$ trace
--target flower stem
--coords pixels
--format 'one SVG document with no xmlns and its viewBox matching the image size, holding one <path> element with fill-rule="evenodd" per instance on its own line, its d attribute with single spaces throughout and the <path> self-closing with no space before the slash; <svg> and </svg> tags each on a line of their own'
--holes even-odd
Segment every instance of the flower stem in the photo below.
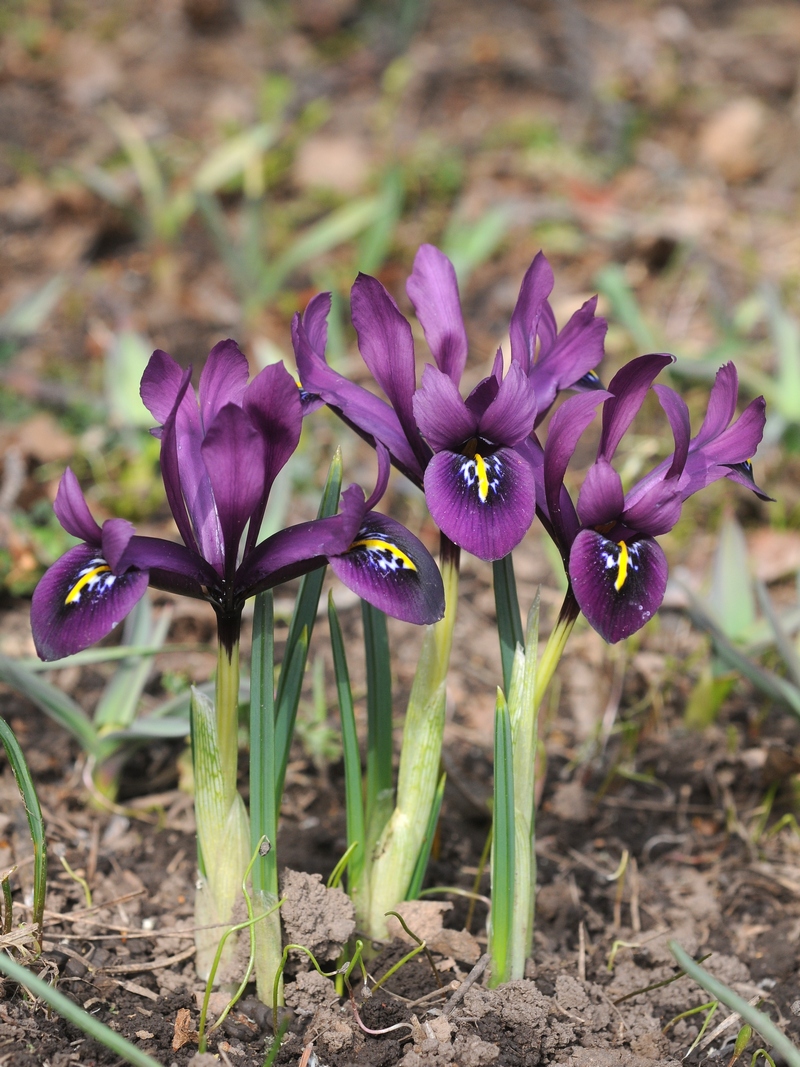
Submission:
<svg viewBox="0 0 800 1067">
<path fill-rule="evenodd" d="M 239 642 L 225 648 L 225 642 L 219 640 L 215 693 L 217 736 L 226 795 L 231 799 L 236 787 L 238 756 L 239 661 Z"/>
<path fill-rule="evenodd" d="M 376 937 L 386 936 L 385 913 L 406 897 L 420 850 L 423 846 L 431 809 L 437 790 L 445 716 L 445 686 L 457 608 L 460 549 L 442 534 L 440 559 L 445 591 L 445 614 L 442 620 L 427 628 L 409 701 L 404 728 L 395 808 L 376 845 L 371 874 L 369 933 Z"/>
<path fill-rule="evenodd" d="M 549 637 L 537 669 L 534 703 L 537 712 L 541 706 L 544 696 L 562 656 L 568 639 L 580 613 L 580 611 L 571 586 L 569 586 L 556 623 Z"/>
</svg>

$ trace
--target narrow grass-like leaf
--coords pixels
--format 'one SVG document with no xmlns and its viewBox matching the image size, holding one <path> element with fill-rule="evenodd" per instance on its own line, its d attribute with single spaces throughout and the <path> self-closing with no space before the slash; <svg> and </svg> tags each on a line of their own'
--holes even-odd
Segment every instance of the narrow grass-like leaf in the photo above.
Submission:
<svg viewBox="0 0 800 1067">
<path fill-rule="evenodd" d="M 768 1016 L 750 1004 L 695 962 L 675 940 L 669 940 L 668 946 L 679 965 L 685 972 L 710 994 L 733 1011 L 739 1014 L 743 1020 L 770 1042 L 773 1047 L 783 1058 L 789 1067 L 800 1067 L 800 1051 L 778 1028 Z"/>
<path fill-rule="evenodd" d="M 711 637 L 717 654 L 723 662 L 746 677 L 761 691 L 789 707 L 794 714 L 800 717 L 800 690 L 782 677 L 757 665 L 736 647 L 727 637 L 719 626 L 706 612 L 695 596 L 689 593 L 688 613 L 696 626 L 708 633 Z"/>
<path fill-rule="evenodd" d="M 152 644 L 131 646 L 119 645 L 96 647 L 56 660 L 44 661 L 35 658 L 23 658 L 14 661 L 27 671 L 37 673 L 59 670 L 74 666 L 80 667 L 126 659 L 132 657 L 154 656 L 161 653 L 178 653 L 208 649 L 208 645 L 196 642 L 166 644 L 157 646 Z"/>
<path fill-rule="evenodd" d="M 47 847 L 42 813 L 37 794 L 25 758 L 13 732 L 4 719 L 0 717 L 0 738 L 22 797 L 30 830 L 34 852 L 33 923 L 38 927 L 40 947 L 42 936 L 42 927 L 46 893 L 46 881 Z"/>
<path fill-rule="evenodd" d="M 42 327 L 64 292 L 67 282 L 65 275 L 60 274 L 48 280 L 43 286 L 24 296 L 10 307 L 0 318 L 0 361 L 13 354 L 18 344 L 36 334 Z"/>
<path fill-rule="evenodd" d="M 196 196 L 197 206 L 209 231 L 217 251 L 233 281 L 241 297 L 245 296 L 251 287 L 251 279 L 247 273 L 246 265 L 228 231 L 225 214 L 217 199 L 209 194 L 198 192 Z"/>
<path fill-rule="evenodd" d="M 448 227 L 442 242 L 443 250 L 453 263 L 459 283 L 463 285 L 474 270 L 488 260 L 500 246 L 509 230 L 512 215 L 506 206 L 498 206 L 484 213 L 476 222 L 467 223 L 454 218 Z"/>
<path fill-rule="evenodd" d="M 355 841 L 346 850 L 340 858 L 327 880 L 326 884 L 326 888 L 330 889 L 339 887 L 343 876 L 349 865 L 352 857 L 357 847 L 359 847 L 359 842 Z"/>
<path fill-rule="evenodd" d="M 153 668 L 152 656 L 131 656 L 121 661 L 110 681 L 105 688 L 94 714 L 94 724 L 99 729 L 119 726 L 125 728 L 135 720 L 138 705 Z M 145 644 L 162 647 L 171 621 L 171 613 L 166 611 L 154 622 L 150 598 L 146 595 L 138 603 L 126 620 L 123 635 L 123 644 L 132 646 Z"/>
<path fill-rule="evenodd" d="M 797 321 L 782 308 L 777 292 L 770 286 L 764 288 L 764 301 L 771 333 L 778 360 L 777 379 L 773 381 L 769 399 L 788 422 L 800 422 L 800 332 Z"/>
<path fill-rule="evenodd" d="M 359 243 L 358 256 L 358 270 L 371 275 L 377 274 L 388 256 L 402 212 L 405 194 L 402 172 L 399 167 L 392 167 L 385 176 L 380 193 L 381 206 L 374 220 L 364 232 Z"/>
<path fill-rule="evenodd" d="M 242 875 L 248 864 L 250 855 L 250 838 L 247 814 L 241 797 L 224 761 L 224 750 L 220 744 L 214 705 L 209 698 L 195 690 L 193 694 L 191 724 L 192 757 L 194 774 L 199 877 L 196 887 L 195 910 L 195 964 L 199 977 L 206 979 L 222 932 L 218 925 L 232 922 L 235 903 L 241 892 Z"/>
<path fill-rule="evenodd" d="M 745 641 L 750 634 L 756 620 L 756 607 L 746 542 L 742 528 L 734 518 L 723 521 L 719 534 L 718 544 L 713 558 L 711 586 L 708 601 L 713 616 L 727 637 L 733 641 Z"/>
<path fill-rule="evenodd" d="M 367 690 L 367 737 L 366 816 L 369 850 L 379 836 L 391 813 L 393 742 L 391 664 L 386 616 L 382 611 L 361 600 L 366 664 Z"/>
<path fill-rule="evenodd" d="M 276 140 L 279 130 L 276 123 L 262 123 L 242 132 L 228 140 L 211 153 L 200 166 L 194 176 L 192 184 L 195 190 L 207 194 L 213 193 L 241 175 L 250 163 L 268 149 Z"/>
<path fill-rule="evenodd" d="M 503 688 L 507 695 L 510 691 L 512 667 L 517 646 L 524 647 L 524 636 L 518 600 L 512 555 L 510 554 L 493 562 L 493 580 L 498 632 L 500 643 L 503 677 Z"/>
<path fill-rule="evenodd" d="M 130 329 L 124 329 L 116 333 L 106 349 L 104 363 L 104 389 L 110 424 L 117 429 L 146 429 L 152 426 L 153 418 L 144 405 L 139 394 L 139 383 L 152 353 L 152 345 L 148 338 Z"/>
<path fill-rule="evenodd" d="M 276 802 L 275 774 L 274 661 L 273 612 L 272 591 L 258 594 L 255 600 L 251 668 L 250 735 L 250 797 L 251 845 L 254 850 L 264 836 L 271 847 L 256 859 L 253 868 L 253 889 L 261 892 L 278 893 L 276 853 L 278 810 Z"/>
<path fill-rule="evenodd" d="M 40 999 L 65 1019 L 102 1044 L 126 1062 L 137 1067 L 162 1067 L 157 1061 L 128 1041 L 121 1035 L 110 1028 L 79 1007 L 70 999 L 17 962 L 0 952 L 0 972 L 27 989 L 36 997 Z"/>
<path fill-rule="evenodd" d="M 793 643 L 773 605 L 766 587 L 762 581 L 755 581 L 755 587 L 759 604 L 773 632 L 776 646 L 783 660 L 792 681 L 796 686 L 800 687 L 800 658 Z"/>
<path fill-rule="evenodd" d="M 354 238 L 377 218 L 383 207 L 383 200 L 380 196 L 352 201 L 333 211 L 300 235 L 283 254 L 277 257 L 261 280 L 260 295 L 261 300 L 271 299 L 279 290 L 288 275 L 311 260 Z"/>
<path fill-rule="evenodd" d="M 275 745 L 276 761 L 276 799 L 282 795 L 286 769 L 294 733 L 301 688 L 308 655 L 309 633 L 305 627 L 292 641 L 291 647 L 287 641 L 282 665 L 280 669 L 278 695 L 276 702 Z M 319 591 L 313 590 L 317 595 L 321 594 L 321 581 Z M 279 688 L 282 681 L 284 684 L 283 691 Z"/>
<path fill-rule="evenodd" d="M 159 224 L 166 200 L 166 188 L 160 168 L 150 147 L 138 126 L 131 117 L 115 105 L 110 105 L 105 109 L 104 117 L 122 145 L 128 156 L 135 173 L 144 200 L 149 223 L 155 234 L 160 236 Z"/>
<path fill-rule="evenodd" d="M 418 899 L 429 861 L 442 804 L 446 782 L 446 776 L 444 772 L 440 778 L 433 801 L 426 831 L 406 896 L 407 901 Z"/>
<path fill-rule="evenodd" d="M 279 800 L 282 793 L 296 717 L 309 643 L 316 618 L 326 567 L 322 567 L 304 576 L 301 582 L 287 637 L 284 658 L 279 677 L 275 701 L 276 713 L 275 739 L 276 765 L 276 796 Z M 338 448 L 330 466 L 318 513 L 319 518 L 335 515 L 338 506 L 343 474 L 341 452 Z"/>
<path fill-rule="evenodd" d="M 116 741 L 156 739 L 175 739 L 190 736 L 190 725 L 189 716 L 177 717 L 155 718 L 149 716 L 135 721 L 128 727 L 120 729 L 113 729 L 103 735 L 104 740 L 111 741 Z"/>
<path fill-rule="evenodd" d="M 626 328 L 640 351 L 651 352 L 660 350 L 662 346 L 644 317 L 634 294 L 625 276 L 623 269 L 619 265 L 611 264 L 600 270 L 595 277 L 595 286 L 610 304 L 612 316 Z"/>
<path fill-rule="evenodd" d="M 525 963 L 532 950 L 536 875 L 535 830 L 535 796 L 538 732 L 538 708 L 536 701 L 538 662 L 538 632 L 540 596 L 538 591 L 529 613 L 524 649 L 520 644 L 515 654 L 508 699 L 513 755 L 514 781 L 515 882 L 511 945 L 509 955 L 509 980 L 524 978 Z"/>
<path fill-rule="evenodd" d="M 494 783 L 492 865 L 492 903 L 490 919 L 490 950 L 492 958 L 492 969 L 490 985 L 494 987 L 508 979 L 511 954 L 515 875 L 515 825 L 513 756 L 510 718 L 507 704 L 502 692 L 498 689 L 496 703 L 494 742 Z"/>
<path fill-rule="evenodd" d="M 342 632 L 332 595 L 328 596 L 328 617 L 341 720 L 345 782 L 347 834 L 348 848 L 354 849 L 350 860 L 348 882 L 357 910 L 365 861 L 365 823 L 361 761 L 357 735 L 351 687 Z"/>
<path fill-rule="evenodd" d="M 10 685 L 71 734 L 88 754 L 97 755 L 102 749 L 102 742 L 89 719 L 80 706 L 61 690 L 22 667 L 15 661 L 5 656 L 0 655 L 0 679 Z"/>
</svg>

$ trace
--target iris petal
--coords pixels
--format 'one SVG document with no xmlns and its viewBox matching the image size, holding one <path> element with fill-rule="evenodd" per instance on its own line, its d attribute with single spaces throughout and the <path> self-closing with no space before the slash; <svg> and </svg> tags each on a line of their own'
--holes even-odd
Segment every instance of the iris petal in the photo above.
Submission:
<svg viewBox="0 0 800 1067">
<path fill-rule="evenodd" d="M 428 456 L 428 449 L 421 439 L 412 411 L 412 398 L 416 388 L 415 356 L 411 327 L 388 292 L 378 280 L 360 272 L 351 290 L 351 318 L 357 334 L 359 350 L 369 370 L 386 395 L 419 462 L 424 464 Z"/>
<path fill-rule="evenodd" d="M 656 612 L 664 597 L 668 571 L 666 559 L 659 545 L 651 538 L 635 538 L 627 542 L 615 542 L 592 530 L 583 530 L 574 541 L 569 559 L 569 572 L 573 590 L 581 610 L 595 630 L 609 643 L 615 643 L 638 631 Z"/>
<path fill-rule="evenodd" d="M 397 415 L 390 405 L 359 385 L 352 383 L 328 366 L 322 355 L 312 347 L 311 338 L 305 327 L 309 309 L 303 318 L 295 314 L 292 326 L 292 337 L 298 370 L 303 388 L 311 395 L 318 396 L 341 416 L 343 420 L 374 446 L 375 441 L 382 441 L 389 450 L 394 464 L 416 484 L 421 486 L 423 467 L 406 437 Z M 320 312 L 320 305 L 315 307 L 315 321 Z M 317 325 L 317 333 L 322 329 Z M 304 414 L 309 409 L 304 406 Z"/>
<path fill-rule="evenodd" d="M 182 386 L 183 371 L 179 364 L 167 353 L 158 349 L 153 352 L 141 379 L 140 388 L 141 399 L 156 421 L 162 425 L 168 420 Z"/>
<path fill-rule="evenodd" d="M 398 522 L 375 512 L 368 512 L 353 542 L 347 552 L 330 560 L 331 568 L 341 581 L 365 600 L 393 617 L 417 624 L 433 623 L 443 617 L 444 611 L 444 588 L 438 568 L 424 545 Z"/>
<path fill-rule="evenodd" d="M 100 528 L 91 514 L 74 472 L 68 466 L 61 479 L 54 504 L 54 511 L 60 523 L 67 532 L 89 543 L 99 544 L 101 535 Z"/>
<path fill-rule="evenodd" d="M 456 274 L 453 265 L 446 255 L 432 245 L 426 244 L 420 247 L 415 257 L 413 270 L 406 284 L 406 289 L 437 365 L 458 386 L 467 360 L 468 343 L 462 315 Z"/>
<path fill-rule="evenodd" d="M 203 427 L 207 431 L 218 413 L 222 408 L 231 403 L 241 406 L 249 375 L 248 360 L 235 341 L 228 339 L 216 344 L 211 350 L 201 373 L 199 388 L 200 413 Z"/>
<path fill-rule="evenodd" d="M 258 537 L 269 494 L 275 478 L 297 447 L 301 433 L 303 414 L 300 392 L 291 376 L 282 363 L 275 363 L 264 368 L 249 385 L 244 396 L 243 406 L 251 421 L 262 437 L 264 446 L 264 472 L 260 502 L 254 512 L 248 529 L 246 551 L 252 550 Z"/>
<path fill-rule="evenodd" d="M 493 560 L 508 554 L 522 539 L 532 522 L 535 508 L 535 484 L 532 468 L 514 449 L 504 448 L 485 456 L 478 454 L 471 458 L 453 451 L 443 451 L 434 456 L 426 469 L 424 483 L 426 500 L 432 517 L 442 531 L 456 544 L 482 559 Z"/>
<path fill-rule="evenodd" d="M 237 572 L 235 580 L 236 595 L 243 600 L 261 591 L 297 577 L 325 564 L 331 556 L 345 552 L 356 536 L 366 510 L 363 492 L 358 486 L 350 486 L 342 495 L 339 515 L 318 519 L 281 530 L 256 546 L 244 559 Z"/>
<path fill-rule="evenodd" d="M 554 280 L 552 269 L 543 253 L 539 252 L 534 258 L 524 277 L 510 324 L 511 358 L 521 366 L 526 375 L 530 374 L 533 364 L 540 319 L 545 303 L 553 288 Z"/>
<path fill-rule="evenodd" d="M 31 625 L 37 653 L 44 660 L 54 660 L 83 650 L 107 635 L 129 612 L 145 593 L 148 583 L 148 571 L 131 570 L 115 575 L 96 547 L 84 544 L 74 547 L 49 568 L 34 591 L 31 608 Z"/>
<path fill-rule="evenodd" d="M 418 427 L 434 451 L 457 447 L 476 434 L 478 419 L 467 407 L 452 379 L 438 368 L 428 365 L 424 368 L 421 384 L 413 398 L 413 409 Z"/>
<path fill-rule="evenodd" d="M 558 391 L 570 387 L 580 391 L 604 388 L 593 369 L 601 362 L 604 352 L 604 341 L 607 328 L 606 320 L 596 315 L 597 297 L 593 297 L 574 313 L 562 330 L 558 334 L 554 315 L 549 303 L 545 302 L 539 322 L 540 352 L 531 372 L 531 380 L 535 389 L 539 410 L 538 422 L 551 406 Z"/>
<path fill-rule="evenodd" d="M 676 359 L 673 355 L 666 353 L 645 354 L 632 360 L 621 368 L 609 383 L 608 390 L 613 396 L 603 406 L 602 430 L 598 454 L 611 461 L 622 438 L 638 413 L 657 374 Z"/>
<path fill-rule="evenodd" d="M 217 413 L 201 445 L 201 454 L 210 478 L 220 527 L 222 531 L 225 555 L 225 571 L 229 577 L 234 573 L 240 539 L 248 520 L 261 499 L 264 482 L 264 440 L 242 408 L 229 403 Z"/>
</svg>

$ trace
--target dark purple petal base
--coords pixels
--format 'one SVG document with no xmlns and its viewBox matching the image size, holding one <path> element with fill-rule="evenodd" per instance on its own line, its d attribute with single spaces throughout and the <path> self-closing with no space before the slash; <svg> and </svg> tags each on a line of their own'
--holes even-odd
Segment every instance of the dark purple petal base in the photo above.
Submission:
<svg viewBox="0 0 800 1067">
<path fill-rule="evenodd" d="M 417 624 L 426 624 L 438 621 L 444 615 L 444 588 L 436 563 L 422 543 L 399 523 L 376 512 L 368 512 L 348 552 L 330 560 L 331 568 L 341 581 L 366 601 L 393 617 Z"/>
<path fill-rule="evenodd" d="M 106 636 L 126 616 L 145 593 L 148 583 L 148 571 L 133 570 L 115 575 L 94 546 L 78 545 L 70 550 L 47 571 L 36 587 L 31 604 L 31 626 L 37 652 L 42 660 L 51 661 L 82 651 Z"/>
<path fill-rule="evenodd" d="M 443 451 L 435 455 L 426 469 L 424 483 L 426 501 L 431 515 L 444 534 L 460 547 L 485 560 L 495 560 L 507 555 L 522 539 L 532 523 L 535 509 L 535 486 L 532 468 L 514 449 L 504 448 L 485 456 L 478 454 L 471 458 L 457 452 Z"/>
<path fill-rule="evenodd" d="M 626 543 L 613 541 L 592 530 L 583 530 L 574 541 L 570 554 L 569 573 L 574 593 L 582 612 L 593 627 L 608 643 L 615 643 L 638 631 L 657 611 L 664 597 L 668 571 L 666 559 L 659 545 L 651 538 L 637 538 Z"/>
</svg>

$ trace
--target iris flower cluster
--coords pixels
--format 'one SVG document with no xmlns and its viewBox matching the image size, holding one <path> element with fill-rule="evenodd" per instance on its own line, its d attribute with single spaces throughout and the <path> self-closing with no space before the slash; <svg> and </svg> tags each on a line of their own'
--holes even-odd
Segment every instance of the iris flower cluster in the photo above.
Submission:
<svg viewBox="0 0 800 1067">
<path fill-rule="evenodd" d="M 644 355 L 623 368 L 604 391 L 594 370 L 602 358 L 606 321 L 595 314 L 596 298 L 586 302 L 559 333 L 549 300 L 554 274 L 540 252 L 526 273 L 510 323 L 510 362 L 498 351 L 491 372 L 463 398 L 459 389 L 469 349 L 454 267 L 440 250 L 425 244 L 418 252 L 406 289 L 433 358 L 417 386 L 412 327 L 378 280 L 359 274 L 350 297 L 360 353 L 386 400 L 337 373 L 324 359 L 330 294 L 316 296 L 291 329 L 302 389 L 279 363 L 266 368 L 248 385 L 248 361 L 233 340 L 218 343 L 209 354 L 195 396 L 190 375 L 164 352 L 155 351 L 142 379 L 141 396 L 157 423 L 166 496 L 183 543 L 137 535 L 127 520 L 113 518 L 98 526 L 70 469 L 62 479 L 54 509 L 64 528 L 82 541 L 49 569 L 34 594 L 31 622 L 38 652 L 46 660 L 83 650 L 110 632 L 150 586 L 207 600 L 216 611 L 221 639 L 229 648 L 238 638 L 242 608 L 247 598 L 329 561 L 340 578 L 366 600 L 404 620 L 425 624 L 442 617 L 444 592 L 434 562 L 420 541 L 398 523 L 372 510 L 386 487 L 387 459 L 424 493 L 432 518 L 452 543 L 486 560 L 500 559 L 520 543 L 537 513 L 561 552 L 578 607 L 602 636 L 613 643 L 636 631 L 658 609 L 666 587 L 667 564 L 655 537 L 672 529 L 688 496 L 722 476 L 755 490 L 750 462 L 764 430 L 764 400 L 758 397 L 734 423 L 739 383 L 732 363 L 718 372 L 701 431 L 690 439 L 688 410 L 677 393 L 665 386 L 653 386 L 672 428 L 675 452 L 626 493 L 611 461 L 659 372 L 674 358 L 668 355 Z M 324 403 L 378 450 L 380 471 L 376 490 L 367 501 L 358 486 L 345 490 L 339 515 L 290 527 L 259 542 L 259 532 L 273 481 L 297 446 L 303 417 Z M 576 506 L 563 482 L 580 437 L 601 405 L 603 426 L 596 460 L 587 473 Z M 559 392 L 576 390 L 554 415 L 543 447 L 536 432 Z"/>
<path fill-rule="evenodd" d="M 309 404 L 323 401 L 368 442 L 387 448 L 393 464 L 424 491 L 430 515 L 450 541 L 486 560 L 498 560 L 519 544 L 536 512 L 561 553 L 570 584 L 568 612 L 576 606 L 607 641 L 614 643 L 637 631 L 659 608 L 666 588 L 667 560 L 654 538 L 675 526 L 686 498 L 723 476 L 769 499 L 754 483 L 750 461 L 764 432 L 764 398 L 754 400 L 734 423 L 739 383 L 732 363 L 719 370 L 700 432 L 691 439 L 688 408 L 676 391 L 652 381 L 675 357 L 662 353 L 634 359 L 603 389 L 595 370 L 602 358 L 606 321 L 595 314 L 597 297 L 585 302 L 559 333 L 549 299 L 553 286 L 553 272 L 542 253 L 537 254 L 524 278 L 510 324 L 510 363 L 505 374 L 501 350 L 489 374 L 463 400 L 458 389 L 467 358 L 467 341 L 454 268 L 443 252 L 426 244 L 418 252 L 406 289 L 436 365 L 426 365 L 417 389 L 412 328 L 378 280 L 360 274 L 352 289 L 352 315 L 362 357 L 389 402 L 339 375 L 325 362 L 323 324 L 331 298 L 318 295 L 292 326 L 298 368 Z M 652 386 L 675 436 L 674 453 L 626 493 L 611 461 Z M 570 459 L 601 404 L 602 432 L 596 460 L 586 474 L 576 508 L 564 483 Z M 544 447 L 536 432 L 561 390 L 576 391 L 553 415 Z"/>
<path fill-rule="evenodd" d="M 732 362 L 719 369 L 710 394 L 708 409 L 699 433 L 691 439 L 689 413 L 684 400 L 671 388 L 661 385 L 652 386 L 670 424 L 674 440 L 673 453 L 627 491 L 611 462 L 621 441 L 641 407 L 656 375 L 675 359 L 670 354 L 651 354 L 634 359 L 616 374 L 605 393 L 567 399 L 553 417 L 544 449 L 533 441 L 531 452 L 536 469 L 540 516 L 562 555 L 577 606 L 604 639 L 613 644 L 639 630 L 658 609 L 665 594 L 668 573 L 666 557 L 654 538 L 671 530 L 679 519 L 683 503 L 698 490 L 724 477 L 752 489 L 761 499 L 770 499 L 754 482 L 751 459 L 761 439 L 765 422 L 764 397 L 754 399 L 735 422 L 739 380 Z M 575 506 L 564 484 L 565 473 L 581 435 L 594 417 L 598 399 L 602 404 L 602 429 L 596 457 L 585 477 Z"/>
<path fill-rule="evenodd" d="M 548 299 L 553 286 L 553 274 L 542 253 L 535 258 L 524 279 L 511 323 L 511 365 L 504 376 L 502 352 L 498 352 L 491 372 L 464 399 L 458 390 L 469 350 L 453 265 L 440 250 L 424 244 L 418 252 L 406 289 L 436 364 L 425 366 L 420 386 L 416 386 L 415 351 L 411 326 L 380 282 L 361 273 L 351 291 L 352 318 L 362 357 L 389 403 L 337 373 L 325 360 L 323 328 L 330 302 L 328 293 L 315 298 L 293 324 L 293 341 L 298 368 L 305 393 L 326 403 L 367 441 L 387 447 L 393 464 L 424 492 L 430 513 L 442 532 L 455 544 L 488 561 L 507 555 L 522 539 L 534 519 L 536 498 L 533 470 L 523 453 L 524 443 L 551 406 L 558 391 L 570 386 L 591 389 L 600 383 L 592 372 L 602 357 L 606 321 L 595 317 L 596 297 L 585 303 L 559 335 Z"/>
<path fill-rule="evenodd" d="M 184 371 L 166 352 L 155 351 L 140 383 L 142 399 L 159 425 L 153 432 L 161 441 L 161 465 L 167 500 L 183 543 L 136 534 L 131 523 L 114 517 L 100 527 L 93 518 L 73 471 L 65 471 L 55 502 L 55 512 L 64 529 L 81 540 L 46 572 L 34 594 L 30 619 L 38 654 L 48 661 L 82 650 L 108 634 L 144 594 L 147 586 L 208 601 L 216 612 L 220 642 L 229 652 L 238 641 L 243 607 L 248 598 L 330 561 L 339 577 L 363 598 L 397 617 L 420 624 L 440 619 L 444 606 L 442 582 L 435 562 L 419 540 L 397 522 L 372 510 L 386 487 L 389 464 L 381 459 L 378 484 L 368 501 L 357 485 L 343 492 L 340 514 L 295 525 L 259 541 L 261 524 L 274 480 L 298 445 L 303 417 L 300 390 L 282 363 L 266 367 L 248 384 L 248 360 L 230 339 L 214 346 L 201 373 L 198 395 L 191 387 L 191 367 Z"/>
<path fill-rule="evenodd" d="M 537 516 L 561 553 L 569 584 L 562 612 L 538 664 L 529 718 L 535 735 L 536 707 L 580 612 L 608 642 L 617 642 L 640 629 L 662 604 L 668 565 L 656 538 L 674 527 L 689 496 L 724 477 L 768 498 L 754 481 L 751 462 L 766 424 L 764 399 L 754 399 L 737 418 L 738 380 L 732 363 L 718 371 L 700 431 L 692 437 L 688 408 L 676 391 L 653 382 L 674 357 L 655 353 L 632 360 L 603 388 L 595 370 L 602 359 L 606 321 L 596 314 L 597 298 L 586 301 L 559 332 L 549 299 L 555 280 L 545 256 L 537 254 L 524 278 L 509 326 L 510 352 L 497 351 L 489 373 L 464 397 L 460 388 L 469 353 L 454 266 L 436 247 L 420 247 L 406 289 L 432 357 L 418 383 L 412 326 L 379 280 L 360 273 L 351 291 L 352 319 L 362 357 L 382 395 L 342 377 L 325 359 L 330 294 L 318 294 L 291 324 L 300 388 L 282 364 L 270 365 L 248 383 L 248 362 L 233 340 L 219 342 L 210 353 L 194 391 L 191 374 L 163 352 L 155 351 L 142 378 L 140 395 L 155 420 L 166 496 L 181 542 L 140 535 L 125 519 L 96 523 L 72 471 L 65 472 L 54 504 L 58 520 L 79 542 L 46 572 L 34 594 L 30 621 L 40 657 L 52 660 L 82 650 L 107 635 L 151 587 L 208 601 L 216 614 L 220 642 L 215 705 L 205 708 L 198 696 L 192 710 L 196 749 L 209 758 L 195 759 L 200 867 L 198 909 L 209 886 L 206 925 L 230 922 L 247 863 L 247 816 L 237 790 L 238 650 L 242 612 L 247 599 L 326 564 L 361 598 L 390 615 L 428 627 L 407 709 L 394 810 L 378 810 L 356 889 L 370 935 L 385 935 L 385 913 L 408 893 L 433 822 L 445 715 L 445 685 L 455 617 L 460 549 L 493 562 L 507 686 L 511 686 L 515 641 L 505 604 L 517 603 L 509 557 Z M 378 475 L 371 495 L 352 485 L 341 496 L 339 512 L 262 537 L 263 519 L 274 480 L 298 446 L 303 418 L 325 404 L 376 450 Z M 672 453 L 627 490 L 613 465 L 619 446 L 652 390 L 666 415 L 674 441 Z M 393 466 L 422 491 L 441 536 L 441 572 L 423 544 L 398 522 L 376 511 Z M 597 452 L 574 502 L 565 481 L 576 447 L 600 409 L 602 422 Z M 554 412 L 544 436 L 544 421 L 561 391 L 573 392 Z M 520 912 L 532 916 L 532 900 L 519 891 Z M 522 806 L 530 823 L 531 797 Z M 265 965 L 270 984 L 276 963 Z M 381 671 L 389 678 L 388 650 Z"/>
</svg>

